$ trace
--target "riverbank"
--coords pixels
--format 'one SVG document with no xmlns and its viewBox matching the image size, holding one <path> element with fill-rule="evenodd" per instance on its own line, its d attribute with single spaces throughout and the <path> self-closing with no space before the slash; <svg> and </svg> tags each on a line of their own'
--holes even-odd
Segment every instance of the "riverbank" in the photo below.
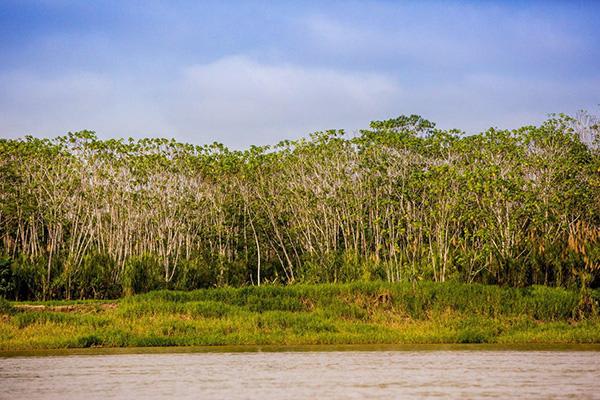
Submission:
<svg viewBox="0 0 600 400">
<path fill-rule="evenodd" d="M 481 343 L 441 344 L 316 344 L 294 345 L 219 345 L 197 346 L 122 347 L 57 348 L 53 349 L 11 350 L 0 350 L 0 358 L 25 357 L 97 356 L 161 354 L 207 354 L 266 353 L 273 353 L 288 352 L 296 353 L 363 352 L 506 352 L 600 352 L 600 343 L 527 343 L 515 344 Z"/>
<path fill-rule="evenodd" d="M 549 344 L 600 343 L 600 317 L 597 310 L 582 314 L 578 292 L 538 286 L 521 289 L 473 284 L 442 283 L 396 284 L 371 282 L 339 285 L 304 285 L 206 289 L 189 292 L 159 291 L 112 301 L 85 301 L 34 303 L 2 303 L 0 319 L 0 351 L 98 347 L 196 346 L 234 345 L 263 346 L 287 346 L 333 344 L 442 344 L 465 343 L 518 344 Z M 592 295 L 596 303 L 600 297 L 600 292 L 596 291 Z"/>
</svg>

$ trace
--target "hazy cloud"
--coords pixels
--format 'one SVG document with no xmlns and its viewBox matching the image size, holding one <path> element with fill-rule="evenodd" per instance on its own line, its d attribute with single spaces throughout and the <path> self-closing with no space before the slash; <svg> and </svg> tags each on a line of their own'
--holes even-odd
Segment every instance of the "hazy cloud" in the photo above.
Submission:
<svg viewBox="0 0 600 400">
<path fill-rule="evenodd" d="M 105 136 L 118 136 L 167 135 L 171 134 L 169 127 L 162 120 L 161 111 L 156 109 L 157 103 L 144 97 L 137 84 L 101 74 L 78 72 L 54 76 L 43 76 L 30 72 L 14 72 L 0 75 L 0 86 L 4 91 L 0 98 L 0 115 L 2 136 L 14 137 L 29 134 L 36 136 L 58 136 L 70 131 L 76 131 L 86 129 L 97 131 Z"/>
<path fill-rule="evenodd" d="M 303 136 L 312 131 L 331 128 L 356 127 L 363 126 L 370 118 L 383 116 L 394 111 L 394 104 L 402 92 L 395 80 L 382 74 L 362 73 L 303 67 L 287 64 L 278 65 L 260 63 L 245 57 L 237 56 L 224 58 L 208 64 L 191 66 L 185 69 L 175 88 L 178 95 L 174 102 L 167 105 L 169 120 L 180 132 L 186 130 L 200 133 L 205 138 L 215 137 L 233 144 L 271 143 L 284 138 Z"/>
<path fill-rule="evenodd" d="M 393 117 L 402 114 L 418 113 L 436 122 L 443 128 L 460 128 L 472 133 L 496 126 L 503 128 L 515 128 L 522 124 L 541 122 L 549 112 L 576 111 L 584 102 L 591 110 L 595 108 L 600 79 L 585 79 L 562 82 L 489 74 L 472 74 L 460 79 L 414 83 L 383 74 L 305 67 L 289 64 L 267 64 L 242 56 L 233 56 L 184 68 L 170 81 L 155 81 L 153 77 L 130 79 L 91 73 L 75 73 L 46 78 L 32 73 L 13 73 L 0 75 L 0 85 L 5 89 L 0 101 L 1 124 L 6 136 L 20 136 L 27 134 L 54 136 L 81 129 L 97 130 L 102 136 L 173 136 L 180 140 L 201 143 L 220 141 L 237 149 L 253 144 L 270 144 L 286 138 L 296 138 L 317 130 L 343 128 L 351 131 L 366 127 L 371 120 Z"/>
<path fill-rule="evenodd" d="M 416 113 L 434 121 L 442 128 L 460 128 L 472 133 L 494 126 L 510 128 L 543 120 L 549 112 L 574 112 L 582 107 L 597 112 L 600 101 L 600 31 L 595 16 L 600 8 L 591 3 L 439 2 L 389 2 L 383 1 L 330 3 L 245 1 L 241 2 L 132 2 L 111 0 L 107 2 L 3 2 L 0 8 L 0 137 L 13 137 L 31 134 L 49 137 L 80 129 L 96 130 L 101 137 L 165 136 L 196 143 L 219 141 L 236 148 L 303 136 L 313 131 L 340 127 L 351 131 L 368 126 L 368 121 Z"/>
<path fill-rule="evenodd" d="M 300 67 L 288 64 L 278 65 L 260 63 L 242 56 L 234 56 L 182 69 L 176 78 L 171 81 L 154 82 L 149 78 L 130 80 L 88 73 L 77 73 L 55 77 L 43 77 L 30 73 L 16 73 L 0 76 L 0 84 L 6 89 L 0 102 L 3 117 L 2 128 L 10 137 L 31 134 L 52 136 L 75 130 L 87 129 L 96 130 L 106 136 L 125 136 L 164 135 L 198 143 L 221 141 L 233 147 L 243 147 L 257 143 L 268 144 L 286 138 L 303 136 L 312 131 L 333 128 L 354 128 L 364 126 L 373 117 L 384 117 L 394 111 L 394 103 L 402 92 L 396 82 L 385 75 Z"/>
</svg>

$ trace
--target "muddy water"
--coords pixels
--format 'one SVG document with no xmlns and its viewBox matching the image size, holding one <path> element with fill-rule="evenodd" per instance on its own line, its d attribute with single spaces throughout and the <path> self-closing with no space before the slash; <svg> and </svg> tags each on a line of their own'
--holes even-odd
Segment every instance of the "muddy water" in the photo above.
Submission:
<svg viewBox="0 0 600 400">
<path fill-rule="evenodd" d="M 33 357 L 0 357 L 0 399 L 112 399 L 116 398 L 163 399 L 271 399 L 400 398 L 405 399 L 444 398 L 562 398 L 585 399 L 600 398 L 600 351 L 478 351 L 460 350 L 392 351 L 369 351 L 245 352 L 82 355 Z"/>
</svg>

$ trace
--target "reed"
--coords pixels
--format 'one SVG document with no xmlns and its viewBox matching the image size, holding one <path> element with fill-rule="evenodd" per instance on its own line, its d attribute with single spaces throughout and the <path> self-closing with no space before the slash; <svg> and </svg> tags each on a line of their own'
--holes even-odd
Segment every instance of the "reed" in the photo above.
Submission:
<svg viewBox="0 0 600 400">
<path fill-rule="evenodd" d="M 422 282 L 418 284 L 375 282 L 347 284 L 295 285 L 204 289 L 187 292 L 162 290 L 124 298 L 113 303 L 90 301 L 84 302 L 64 301 L 19 303 L 2 301 L 0 305 L 0 349 L 5 351 L 50 348 L 216 345 L 389 344 L 418 343 L 600 343 L 600 320 L 597 307 L 582 313 L 578 291 L 539 286 L 521 289 L 475 284 Z M 598 305 L 600 290 L 591 292 L 592 301 Z"/>
</svg>

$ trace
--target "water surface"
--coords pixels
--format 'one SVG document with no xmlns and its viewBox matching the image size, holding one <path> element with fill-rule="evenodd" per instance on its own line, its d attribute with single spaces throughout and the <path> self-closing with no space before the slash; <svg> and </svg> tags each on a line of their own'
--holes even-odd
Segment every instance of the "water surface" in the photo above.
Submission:
<svg viewBox="0 0 600 400">
<path fill-rule="evenodd" d="M 49 356 L 41 357 L 0 357 L 0 398 L 15 399 L 112 399 L 116 398 L 163 399 L 217 399 L 386 398 L 418 399 L 427 398 L 562 398 L 585 399 L 600 398 L 600 390 L 596 387 L 600 374 L 600 353 L 593 351 L 424 350 L 414 351 L 367 350 L 363 351 L 252 352 L 215 352 Z"/>
</svg>

